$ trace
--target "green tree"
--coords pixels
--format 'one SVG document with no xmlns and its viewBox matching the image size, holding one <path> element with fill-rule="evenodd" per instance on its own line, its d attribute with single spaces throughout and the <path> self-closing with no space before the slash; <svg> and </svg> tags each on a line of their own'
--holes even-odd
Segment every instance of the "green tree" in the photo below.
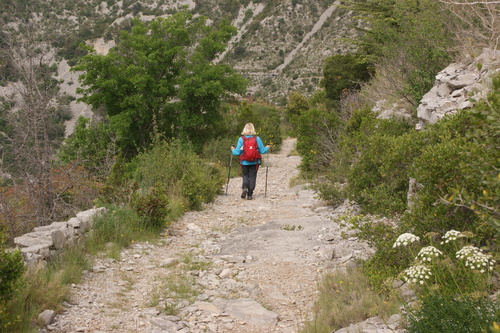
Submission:
<svg viewBox="0 0 500 333">
<path fill-rule="evenodd" d="M 309 109 L 309 103 L 306 97 L 300 93 L 296 92 L 291 92 L 288 98 L 288 102 L 285 111 L 286 118 L 292 126 L 292 135 L 294 135 L 297 130 L 298 125 L 298 121 L 301 114 L 305 112 Z"/>
<path fill-rule="evenodd" d="M 320 85 L 325 88 L 326 94 L 329 99 L 336 101 L 340 99 L 342 92 L 346 89 L 358 89 L 361 83 L 368 80 L 370 76 L 368 65 L 364 62 L 364 58 L 358 55 L 352 54 L 346 54 L 344 55 L 335 55 L 330 57 L 325 60 L 325 64 L 323 69 L 324 77 L 321 82 Z"/>
<path fill-rule="evenodd" d="M 225 50 L 227 42 L 237 30 L 224 20 L 216 27 L 208 25 L 205 17 L 201 16 L 194 18 L 192 14 L 184 11 L 175 14 L 166 19 L 158 18 L 148 23 L 134 20 L 131 32 L 123 31 L 117 45 L 106 55 L 99 55 L 91 48 L 89 54 L 81 58 L 74 71 L 84 71 L 80 78 L 83 88 L 78 91 L 84 95 L 80 100 L 92 106 L 94 110 L 103 112 L 109 119 L 112 129 L 117 133 L 118 143 L 128 156 L 134 156 L 140 148 L 150 144 L 154 126 L 165 137 L 175 137 L 191 141 L 197 146 L 214 135 L 214 130 L 223 119 L 221 112 L 222 99 L 232 93 L 244 93 L 246 86 L 246 81 L 230 67 L 214 61 L 217 56 Z"/>
</svg>

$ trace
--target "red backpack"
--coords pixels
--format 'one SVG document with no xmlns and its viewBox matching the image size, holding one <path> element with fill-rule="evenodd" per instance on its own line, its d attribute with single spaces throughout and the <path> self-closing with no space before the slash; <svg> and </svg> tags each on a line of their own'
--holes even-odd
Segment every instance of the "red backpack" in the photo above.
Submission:
<svg viewBox="0 0 500 333">
<path fill-rule="evenodd" d="M 243 153 L 244 154 L 240 155 L 240 160 L 245 160 L 251 162 L 257 161 L 257 160 L 261 158 L 261 156 L 258 150 L 257 137 L 258 136 L 253 136 L 249 138 L 242 136 L 243 142 Z"/>
</svg>

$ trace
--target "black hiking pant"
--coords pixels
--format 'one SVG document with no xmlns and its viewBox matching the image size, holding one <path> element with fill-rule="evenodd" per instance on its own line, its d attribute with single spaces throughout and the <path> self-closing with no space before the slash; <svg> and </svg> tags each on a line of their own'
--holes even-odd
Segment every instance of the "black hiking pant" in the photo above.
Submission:
<svg viewBox="0 0 500 333">
<path fill-rule="evenodd" d="M 243 190 L 247 189 L 249 194 L 247 195 L 252 196 L 256 185 L 256 181 L 258 166 L 257 164 L 255 165 L 241 165 L 242 169 L 242 173 L 243 181 L 242 188 Z"/>
</svg>

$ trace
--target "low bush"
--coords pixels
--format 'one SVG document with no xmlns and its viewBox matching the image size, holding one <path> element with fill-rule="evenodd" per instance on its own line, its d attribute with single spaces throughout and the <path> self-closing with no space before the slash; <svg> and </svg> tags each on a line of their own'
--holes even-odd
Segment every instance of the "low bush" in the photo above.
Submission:
<svg viewBox="0 0 500 333">
<path fill-rule="evenodd" d="M 145 193 L 137 197 L 134 206 L 136 212 L 143 220 L 145 224 L 157 228 L 165 227 L 165 218 L 170 214 L 169 205 L 169 199 L 165 190 L 163 187 L 158 185 L 151 188 Z"/>
<path fill-rule="evenodd" d="M 297 134 L 297 143 L 296 148 L 302 157 L 301 166 L 300 164 L 301 171 L 304 175 L 313 174 L 328 167 L 331 157 L 337 148 L 336 141 L 340 124 L 340 120 L 337 114 L 323 108 L 311 108 L 306 111 L 302 111 L 298 119 Z"/>
<path fill-rule="evenodd" d="M 186 171 L 180 181 L 181 189 L 181 193 L 187 200 L 189 208 L 195 210 L 201 209 L 202 203 L 205 203 L 213 201 L 216 195 L 221 193 L 222 186 L 224 183 L 220 169 L 210 165 L 195 164 L 191 169 Z"/>
<path fill-rule="evenodd" d="M 5 242 L 5 237 L 2 231 L 0 229 L 0 331 L 8 331 L 16 323 L 17 319 L 9 314 L 9 303 L 11 303 L 13 295 L 17 292 L 19 286 L 19 282 L 25 270 L 24 263 L 21 253 L 18 250 L 14 251 L 7 251 L 4 244 Z"/>
<path fill-rule="evenodd" d="M 443 296 L 435 294 L 431 294 L 424 297 L 416 308 L 406 307 L 407 313 L 405 317 L 408 323 L 406 328 L 406 332 L 411 333 L 451 332 L 458 333 L 483 332 L 492 332 L 491 327 L 493 323 L 500 321 L 500 307 L 498 303 L 492 300 L 482 298 L 478 299 L 466 296 L 460 297 Z"/>
<path fill-rule="evenodd" d="M 217 164 L 224 167 L 228 166 L 230 161 L 231 153 L 230 147 L 236 144 L 235 140 L 231 138 L 216 138 L 218 139 L 213 139 L 204 144 L 202 154 L 202 156 L 206 161 Z"/>
<path fill-rule="evenodd" d="M 139 155 L 137 159 L 137 168 L 134 178 L 138 185 L 138 188 L 143 191 L 149 191 L 159 184 L 170 195 L 179 195 L 184 196 L 187 209 L 200 209 L 202 203 L 212 201 L 216 195 L 220 193 L 224 182 L 224 178 L 220 169 L 210 164 L 202 159 L 191 150 L 189 146 L 183 145 L 177 141 L 171 142 L 159 142 L 150 150 Z"/>
</svg>

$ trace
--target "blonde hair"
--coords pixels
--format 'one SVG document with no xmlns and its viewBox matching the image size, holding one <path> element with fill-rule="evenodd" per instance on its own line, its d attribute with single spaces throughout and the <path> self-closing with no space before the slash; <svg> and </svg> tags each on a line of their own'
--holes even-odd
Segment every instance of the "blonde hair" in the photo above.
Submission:
<svg viewBox="0 0 500 333">
<path fill-rule="evenodd" d="M 244 128 L 241 134 L 244 135 L 256 135 L 256 132 L 253 124 L 251 123 L 247 123 Z"/>
</svg>

